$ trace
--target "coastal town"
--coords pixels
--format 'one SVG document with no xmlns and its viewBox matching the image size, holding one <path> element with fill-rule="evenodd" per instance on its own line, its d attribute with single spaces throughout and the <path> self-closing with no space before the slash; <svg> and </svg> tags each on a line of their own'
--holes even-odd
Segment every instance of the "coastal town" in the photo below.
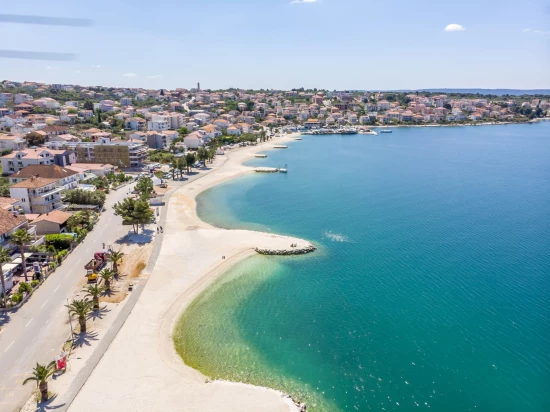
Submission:
<svg viewBox="0 0 550 412">
<path fill-rule="evenodd" d="M 511 96 L 443 94 L 431 92 L 379 92 L 311 90 L 202 90 L 199 83 L 193 88 L 160 89 L 92 87 L 74 85 L 3 81 L 0 85 L 0 261 L 0 332 L 11 334 L 2 364 L 8 372 L 3 376 L 3 390 L 10 391 L 9 409 L 25 405 L 28 411 L 36 410 L 36 405 L 51 401 L 47 383 L 51 375 L 57 376 L 55 390 L 68 402 L 83 406 L 86 394 L 77 399 L 78 379 L 108 373 L 86 362 L 107 349 L 133 308 L 152 324 L 160 323 L 168 307 L 147 305 L 148 299 L 168 303 L 178 298 L 178 290 L 163 281 L 179 279 L 176 269 L 194 261 L 189 270 L 197 280 L 204 275 L 200 265 L 233 255 L 244 257 L 252 253 L 275 255 L 295 255 L 315 252 L 316 246 L 304 240 L 256 232 L 223 230 L 205 224 L 194 215 L 186 216 L 185 204 L 196 205 L 195 198 L 202 190 L 252 170 L 241 165 L 246 159 L 268 157 L 262 150 L 287 148 L 285 141 L 302 139 L 301 135 L 390 133 L 393 127 L 448 126 L 524 123 L 549 117 L 550 99 L 536 95 Z M 39 346 L 25 347 L 14 342 L 32 340 L 32 320 L 37 324 L 59 324 L 54 336 L 47 336 L 48 354 Z M 305 405 L 278 392 L 255 388 L 258 402 L 277 404 L 276 398 L 283 397 L 290 410 L 305 410 Z M 185 244 L 191 236 L 198 252 L 186 251 L 175 257 L 161 248 L 163 239 L 170 239 L 169 245 Z M 137 301 L 150 277 L 161 270 L 163 278 L 153 277 L 154 284 L 142 303 Z M 27 369 L 22 371 L 13 350 L 32 356 Z M 19 376 L 31 374 L 39 389 L 31 394 Z M 142 351 L 156 345 L 157 335 L 144 335 Z M 286 168 L 258 168 L 254 171 L 288 173 Z M 215 389 L 231 398 L 236 390 L 223 386 Z M 137 346 L 125 356 L 143 359 Z M 37 364 L 31 373 L 31 365 L 44 359 L 55 359 L 55 363 Z M 93 338 L 104 345 L 103 349 L 90 340 L 90 324 L 94 329 Z M 27 323 L 20 331 L 11 326 L 18 321 Z M 170 324 L 163 326 L 163 336 L 171 336 Z M 250 397 L 250 388 L 242 387 L 242 398 Z M 63 312 L 51 304 L 62 300 Z M 210 233 L 205 237 L 197 237 L 198 229 Z M 172 195 L 175 199 L 169 211 L 167 206 Z M 70 337 L 65 325 L 68 311 Z M 155 266 L 159 255 L 165 260 Z M 143 371 L 152 367 L 141 365 Z"/>
</svg>

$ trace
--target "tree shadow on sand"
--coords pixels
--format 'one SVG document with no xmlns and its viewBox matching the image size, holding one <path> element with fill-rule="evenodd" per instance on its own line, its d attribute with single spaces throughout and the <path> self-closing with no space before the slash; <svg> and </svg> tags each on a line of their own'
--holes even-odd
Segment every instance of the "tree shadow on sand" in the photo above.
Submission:
<svg viewBox="0 0 550 412">
<path fill-rule="evenodd" d="M 50 411 L 62 408 L 66 405 L 65 403 L 57 405 L 52 405 L 57 399 L 58 395 L 56 394 L 55 394 L 45 402 L 41 402 L 36 404 L 36 410 L 35 408 L 33 412 L 41 412 Z"/>
<path fill-rule="evenodd" d="M 73 338 L 73 347 L 76 348 L 80 348 L 84 346 L 91 346 L 91 345 L 93 341 L 97 341 L 99 340 L 98 335 L 98 333 L 94 331 L 86 331 L 88 332 L 84 333 L 75 334 Z"/>
<path fill-rule="evenodd" d="M 95 310 L 89 313 L 87 319 L 90 320 L 94 321 L 97 319 L 103 319 L 107 313 L 111 312 L 109 311 L 111 310 L 107 309 L 107 306 L 103 306 L 105 307 L 98 309 L 100 310 Z"/>
<path fill-rule="evenodd" d="M 119 245 L 142 244 L 146 244 L 151 242 L 156 231 L 149 228 L 140 229 L 139 233 L 135 233 L 132 231 L 113 242 Z"/>
</svg>

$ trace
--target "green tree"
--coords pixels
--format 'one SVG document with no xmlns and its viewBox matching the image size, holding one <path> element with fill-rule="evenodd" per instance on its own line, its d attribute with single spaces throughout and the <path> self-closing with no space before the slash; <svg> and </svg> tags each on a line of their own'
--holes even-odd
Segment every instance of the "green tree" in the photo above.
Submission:
<svg viewBox="0 0 550 412">
<path fill-rule="evenodd" d="M 25 136 L 25 138 L 29 147 L 34 146 L 40 146 L 44 144 L 45 142 L 45 136 L 34 131 L 29 133 Z"/>
<path fill-rule="evenodd" d="M 452 110 L 452 106 L 448 103 L 446 103 L 442 106 L 448 110 Z"/>
<path fill-rule="evenodd" d="M 24 253 L 26 245 L 31 242 L 33 238 L 31 234 L 25 229 L 19 229 L 13 233 L 10 238 L 10 242 L 18 246 L 19 252 L 21 254 L 22 264 L 25 280 L 28 283 L 28 279 L 26 265 L 26 259 Z"/>
<path fill-rule="evenodd" d="M 185 157 L 185 159 L 188 171 L 189 173 L 192 166 L 196 161 L 196 158 L 194 153 L 192 153 L 188 152 Z"/>
<path fill-rule="evenodd" d="M 97 191 L 91 192 L 80 189 L 75 189 L 64 192 L 64 201 L 67 203 L 79 205 L 90 205 L 101 206 L 105 203 L 106 195 L 103 191 Z"/>
<path fill-rule="evenodd" d="M 183 176 L 183 173 L 187 166 L 187 165 L 186 161 L 184 157 L 181 157 L 174 160 L 174 166 L 178 171 L 180 178 L 184 177 Z"/>
<path fill-rule="evenodd" d="M 190 133 L 186 127 L 181 127 L 178 131 L 179 137 L 182 138 Z"/>
<path fill-rule="evenodd" d="M 28 377 L 23 381 L 23 385 L 31 381 L 35 381 L 38 388 L 41 394 L 41 402 L 46 402 L 48 399 L 48 380 L 55 372 L 55 362 L 53 361 L 45 366 L 38 363 L 36 365 L 33 369 L 32 376 Z"/>
<path fill-rule="evenodd" d="M 123 252 L 119 251 L 113 251 L 110 256 L 110 258 L 112 262 L 112 269 L 115 274 L 118 274 L 118 266 L 125 254 Z"/>
<path fill-rule="evenodd" d="M 141 177 L 135 186 L 135 190 L 139 193 L 141 199 L 146 200 L 148 200 L 150 196 L 153 191 L 153 183 L 151 178 L 147 177 Z"/>
<path fill-rule="evenodd" d="M 100 276 L 103 281 L 104 285 L 104 289 L 107 291 L 111 291 L 111 282 L 114 276 L 114 271 L 110 269 L 106 268 L 107 269 L 103 269 L 99 274 L 99 278 Z"/>
<path fill-rule="evenodd" d="M 65 305 L 69 310 L 69 314 L 78 316 L 78 320 L 80 327 L 80 333 L 86 333 L 86 319 L 87 315 L 91 312 L 93 308 L 93 302 L 87 299 L 83 299 L 81 300 L 73 300 L 70 305 Z"/>
<path fill-rule="evenodd" d="M 197 154 L 198 160 L 203 161 L 205 164 L 208 158 L 208 150 L 204 147 L 202 147 L 198 149 Z"/>
<path fill-rule="evenodd" d="M 116 215 L 122 217 L 124 225 L 132 225 L 135 233 L 139 233 L 139 225 L 149 223 L 153 220 L 154 214 L 150 207 L 149 202 L 142 200 L 137 200 L 133 198 L 126 198 L 121 202 L 116 203 L 113 207 Z"/>
<path fill-rule="evenodd" d="M 98 123 L 102 123 L 101 109 L 97 109 L 97 121 Z"/>
<path fill-rule="evenodd" d="M 97 284 L 93 285 L 89 285 L 82 291 L 86 292 L 86 297 L 88 297 L 92 298 L 93 308 L 93 310 L 99 310 L 99 296 L 103 293 L 104 289 L 104 287 Z"/>
<path fill-rule="evenodd" d="M 216 155 L 216 147 L 212 146 L 208 148 L 208 159 L 212 162 Z"/>
<path fill-rule="evenodd" d="M 88 110 L 92 110 L 94 109 L 93 102 L 88 100 L 86 101 L 85 101 L 83 105 L 83 109 Z"/>
<path fill-rule="evenodd" d="M 2 307 L 6 307 L 7 300 L 6 299 L 6 288 L 4 275 L 3 271 L 2 266 L 3 263 L 7 263 L 11 261 L 9 249 L 0 246 L 0 279 L 2 290 Z"/>
<path fill-rule="evenodd" d="M 160 170 L 158 170 L 154 172 L 154 176 L 160 179 L 162 184 L 162 182 L 164 174 L 164 172 Z"/>
</svg>

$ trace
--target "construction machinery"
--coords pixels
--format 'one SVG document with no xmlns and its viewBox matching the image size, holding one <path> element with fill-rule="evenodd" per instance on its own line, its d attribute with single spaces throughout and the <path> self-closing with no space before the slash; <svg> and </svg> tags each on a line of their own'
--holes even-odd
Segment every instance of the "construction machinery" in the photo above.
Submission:
<svg viewBox="0 0 550 412">
<path fill-rule="evenodd" d="M 97 273 L 106 265 L 108 256 L 106 252 L 96 252 L 91 260 L 85 265 L 85 269 L 87 270 L 87 274 L 88 282 L 92 283 L 93 282 L 97 282 Z"/>
</svg>

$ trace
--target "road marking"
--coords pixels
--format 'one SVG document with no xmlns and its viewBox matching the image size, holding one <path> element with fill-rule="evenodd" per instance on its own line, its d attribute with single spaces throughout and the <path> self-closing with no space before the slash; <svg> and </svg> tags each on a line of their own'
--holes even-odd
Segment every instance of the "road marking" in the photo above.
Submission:
<svg viewBox="0 0 550 412">
<path fill-rule="evenodd" d="M 48 301 L 47 299 L 41 306 L 41 309 Z"/>
<path fill-rule="evenodd" d="M 60 286 L 59 284 L 54 290 L 54 292 L 57 291 Z"/>
<path fill-rule="evenodd" d="M 6 353 L 8 349 L 13 345 L 14 341 L 12 341 L 12 342 L 5 350 Z"/>
<path fill-rule="evenodd" d="M 81 261 L 81 259 L 79 259 L 76 263 L 77 266 Z"/>
<path fill-rule="evenodd" d="M 25 326 L 26 327 L 32 322 L 33 318 L 31 318 Z"/>
</svg>

